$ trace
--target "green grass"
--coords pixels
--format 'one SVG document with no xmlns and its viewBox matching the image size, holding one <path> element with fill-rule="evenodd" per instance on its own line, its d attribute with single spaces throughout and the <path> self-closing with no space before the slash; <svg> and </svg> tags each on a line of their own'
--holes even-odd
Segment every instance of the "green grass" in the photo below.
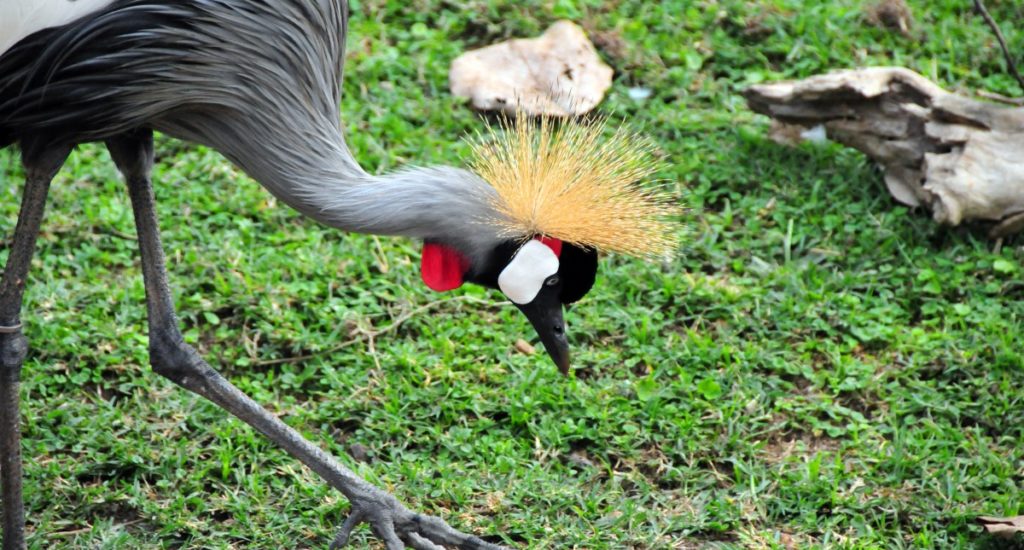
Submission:
<svg viewBox="0 0 1024 550">
<path fill-rule="evenodd" d="M 446 89 L 447 66 L 462 50 L 509 37 L 534 35 L 559 18 L 573 18 L 603 36 L 600 51 L 617 72 L 603 109 L 652 135 L 667 158 L 666 177 L 687 206 L 678 259 L 664 267 L 618 257 L 606 258 L 594 291 L 568 315 L 578 372 L 563 379 L 545 357 L 515 354 L 511 343 L 534 335 L 519 313 L 478 288 L 438 297 L 419 282 L 415 242 L 342 235 L 301 218 L 211 151 L 162 138 L 155 178 L 171 278 L 187 339 L 253 398 L 410 505 L 496 541 L 529 548 L 843 547 L 872 548 L 999 547 L 971 523 L 974 515 L 1024 515 L 1024 289 L 1020 238 L 996 248 L 980 228 L 942 228 L 889 199 L 877 170 L 861 154 L 835 146 L 784 149 L 763 139 L 768 121 L 747 111 L 738 92 L 749 83 L 872 64 L 908 65 L 951 89 L 980 88 L 1020 96 L 990 33 L 962 0 L 911 1 L 917 19 L 912 39 L 870 26 L 854 1 L 580 2 L 419 0 L 403 4 L 362 0 L 354 7 L 343 111 L 351 147 L 369 170 L 386 170 L 408 163 L 459 163 L 468 148 L 459 140 L 483 123 Z M 142 288 L 127 196 L 104 149 L 83 145 L 56 181 L 27 295 L 26 332 L 33 346 L 24 373 L 23 420 L 31 548 L 324 548 L 348 509 L 344 499 L 243 424 L 148 370 Z M 22 176 L 14 154 L 0 151 L 1 233 L 13 231 Z M 267 361 L 328 350 L 364 330 L 378 329 L 440 297 L 439 302 L 384 335 L 301 362 L 267 365 Z M 1024 51 L 1023 8 L 1012 0 L 987 2 L 1017 53 Z M 649 86 L 654 95 L 641 103 L 627 96 L 629 86 Z M 377 547 L 364 526 L 354 545 Z"/>
</svg>

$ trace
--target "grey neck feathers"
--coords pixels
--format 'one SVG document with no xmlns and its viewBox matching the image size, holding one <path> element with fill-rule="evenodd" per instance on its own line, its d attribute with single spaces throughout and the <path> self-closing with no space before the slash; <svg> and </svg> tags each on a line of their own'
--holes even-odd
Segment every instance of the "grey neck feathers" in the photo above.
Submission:
<svg viewBox="0 0 1024 550">
<path fill-rule="evenodd" d="M 366 173 L 351 155 L 336 125 L 324 125 L 295 135 L 278 126 L 268 129 L 257 118 L 220 124 L 225 118 L 223 114 L 217 117 L 202 117 L 204 141 L 225 155 L 281 200 L 305 215 L 323 224 L 346 231 L 370 234 L 402 236 L 442 242 L 459 250 L 474 262 L 482 260 L 505 238 L 493 222 L 498 216 L 492 206 L 494 189 L 474 172 L 449 166 L 411 167 L 377 176 Z M 171 134 L 197 138 L 191 131 L 177 124 L 160 126 Z M 282 133 L 295 138 L 286 140 L 281 146 Z M 273 147 L 252 147 L 253 143 L 269 144 Z M 295 118 L 280 118 L 284 120 L 303 120 Z M 245 135 L 238 135 L 240 127 Z"/>
<path fill-rule="evenodd" d="M 351 156 L 339 134 L 335 136 L 334 147 L 324 148 L 322 154 L 310 155 L 308 150 L 269 158 L 234 159 L 274 194 L 300 212 L 326 225 L 353 232 L 383 235 L 395 235 L 442 242 L 458 249 L 472 259 L 482 258 L 502 241 L 497 228 L 487 222 L 496 216 L 491 206 L 494 190 L 473 172 L 448 166 L 412 167 L 377 176 L 366 173 Z"/>
</svg>

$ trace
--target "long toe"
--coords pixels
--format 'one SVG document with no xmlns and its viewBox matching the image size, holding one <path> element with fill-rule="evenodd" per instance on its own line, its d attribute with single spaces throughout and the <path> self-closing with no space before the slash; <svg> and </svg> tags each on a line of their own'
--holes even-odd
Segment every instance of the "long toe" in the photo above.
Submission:
<svg viewBox="0 0 1024 550">
<path fill-rule="evenodd" d="M 487 542 L 475 536 L 458 531 L 439 518 L 428 515 L 414 513 L 389 494 L 382 492 L 352 501 L 352 512 L 341 527 L 334 540 L 330 546 L 331 550 L 339 550 L 349 543 L 353 529 L 361 523 L 369 523 L 374 534 L 383 541 L 388 550 L 400 550 L 408 546 L 416 550 L 443 550 L 449 548 L 464 550 L 508 550 L 507 548 Z"/>
</svg>

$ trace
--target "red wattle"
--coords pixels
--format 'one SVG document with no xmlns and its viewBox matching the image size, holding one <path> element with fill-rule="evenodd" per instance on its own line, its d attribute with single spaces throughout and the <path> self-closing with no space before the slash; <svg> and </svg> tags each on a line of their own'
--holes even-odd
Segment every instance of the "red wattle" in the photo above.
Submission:
<svg viewBox="0 0 1024 550">
<path fill-rule="evenodd" d="M 463 277 L 469 267 L 469 263 L 464 256 L 454 249 L 435 243 L 425 242 L 421 262 L 421 275 L 425 284 L 433 290 L 441 292 L 454 289 L 460 287 L 464 281 Z"/>
</svg>

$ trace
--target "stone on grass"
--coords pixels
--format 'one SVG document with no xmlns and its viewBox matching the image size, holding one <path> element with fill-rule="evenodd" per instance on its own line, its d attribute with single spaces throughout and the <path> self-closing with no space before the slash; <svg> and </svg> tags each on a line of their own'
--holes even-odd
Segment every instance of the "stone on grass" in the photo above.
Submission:
<svg viewBox="0 0 1024 550">
<path fill-rule="evenodd" d="M 589 112 L 601 101 L 611 84 L 613 71 L 599 57 L 593 45 L 579 26 L 569 21 L 558 21 L 539 37 L 532 39 L 515 39 L 464 53 L 453 62 L 449 75 L 450 90 L 456 96 L 469 98 L 473 108 L 485 111 L 500 111 L 511 115 L 520 110 L 530 115 L 571 116 Z"/>
</svg>

